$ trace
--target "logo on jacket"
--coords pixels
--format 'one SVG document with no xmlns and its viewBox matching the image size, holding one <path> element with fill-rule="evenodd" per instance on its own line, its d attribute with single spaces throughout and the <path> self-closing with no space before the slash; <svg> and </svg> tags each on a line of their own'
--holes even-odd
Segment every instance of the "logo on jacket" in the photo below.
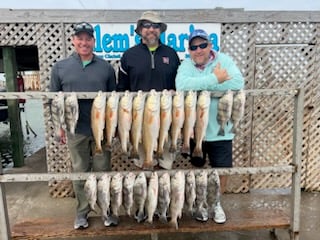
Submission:
<svg viewBox="0 0 320 240">
<path fill-rule="evenodd" d="M 165 64 L 169 64 L 169 57 L 162 57 L 163 63 Z"/>
</svg>

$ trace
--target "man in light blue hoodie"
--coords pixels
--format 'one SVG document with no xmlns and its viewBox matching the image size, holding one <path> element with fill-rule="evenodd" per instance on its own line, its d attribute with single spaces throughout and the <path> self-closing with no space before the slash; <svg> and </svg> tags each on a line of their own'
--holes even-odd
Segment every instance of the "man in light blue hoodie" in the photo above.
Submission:
<svg viewBox="0 0 320 240">
<path fill-rule="evenodd" d="M 176 89 L 185 91 L 190 90 L 195 90 L 199 91 L 203 90 L 216 91 L 239 90 L 244 87 L 244 80 L 241 72 L 230 56 L 220 52 L 216 52 L 212 50 L 212 44 L 208 35 L 203 29 L 196 29 L 189 36 L 189 49 L 190 58 L 185 59 L 179 67 L 176 79 Z M 218 105 L 219 98 L 211 98 L 209 114 L 209 121 L 203 145 L 204 159 L 197 157 L 191 157 L 191 164 L 198 166 L 204 165 L 206 154 L 208 154 L 211 166 L 215 168 L 222 167 L 232 167 L 232 141 L 234 137 L 234 133 L 229 133 L 232 127 L 232 122 L 226 124 L 224 136 L 219 136 L 218 133 L 220 126 L 217 121 Z M 224 223 L 226 220 L 226 216 L 219 202 L 215 208 L 215 213 L 214 220 L 218 223 Z M 221 190 L 222 194 L 225 190 L 227 180 L 227 176 L 220 176 Z"/>
</svg>

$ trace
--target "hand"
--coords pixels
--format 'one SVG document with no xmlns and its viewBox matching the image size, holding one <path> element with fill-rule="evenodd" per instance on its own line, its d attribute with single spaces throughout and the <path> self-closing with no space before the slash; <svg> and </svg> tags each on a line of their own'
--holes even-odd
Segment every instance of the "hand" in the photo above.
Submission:
<svg viewBox="0 0 320 240">
<path fill-rule="evenodd" d="M 215 74 L 219 83 L 223 83 L 225 81 L 230 79 L 230 77 L 227 72 L 226 69 L 222 69 L 220 63 L 218 63 L 215 67 L 212 72 L 213 73 Z"/>
<path fill-rule="evenodd" d="M 60 128 L 60 144 L 63 144 L 61 145 L 66 144 L 66 137 L 65 130 L 62 128 Z"/>
</svg>

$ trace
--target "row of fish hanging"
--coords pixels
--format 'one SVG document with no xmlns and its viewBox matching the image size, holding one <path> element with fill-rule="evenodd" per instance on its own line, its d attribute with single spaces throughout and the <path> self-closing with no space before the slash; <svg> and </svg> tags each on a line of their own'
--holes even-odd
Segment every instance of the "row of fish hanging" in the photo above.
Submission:
<svg viewBox="0 0 320 240">
<path fill-rule="evenodd" d="M 195 149 L 192 155 L 202 157 L 202 141 L 204 140 L 209 118 L 209 111 L 211 96 L 209 91 L 174 91 L 163 90 L 161 93 L 151 89 L 150 93 L 139 91 L 135 93 L 127 91 L 121 93 L 113 91 L 107 97 L 107 93 L 99 91 L 93 102 L 91 110 L 91 126 L 96 145 L 96 149 L 95 153 L 101 153 L 104 146 L 107 150 L 111 150 L 114 140 L 116 136 L 120 139 L 122 154 L 134 158 L 138 158 L 141 153 L 138 146 L 142 143 L 144 154 L 143 169 L 152 169 L 154 164 L 154 152 L 158 159 L 163 159 L 164 147 L 170 143 L 169 152 L 172 153 L 179 151 L 189 153 L 190 146 L 189 145 L 190 138 L 194 138 L 196 143 Z M 230 119 L 233 123 L 233 128 L 231 131 L 235 132 L 244 113 L 245 98 L 245 94 L 243 90 L 235 92 L 229 90 L 224 93 L 222 97 L 219 98 L 217 120 L 220 126 L 218 135 L 225 135 L 225 126 Z M 63 126 L 72 133 L 74 133 L 79 112 L 78 110 L 76 93 L 73 93 L 65 98 L 61 91 L 52 101 L 52 117 L 58 137 L 59 129 Z M 182 146 L 180 150 L 178 142 L 182 139 Z"/>
<path fill-rule="evenodd" d="M 203 222 L 214 217 L 214 209 L 216 205 L 220 203 L 220 184 L 218 174 L 216 170 L 211 169 L 208 171 L 202 170 L 195 172 L 191 170 L 185 173 L 182 171 L 176 171 L 171 175 L 167 172 L 152 172 L 148 179 L 143 171 L 138 174 L 132 172 L 122 173 L 117 173 L 112 176 L 105 172 L 99 179 L 93 174 L 89 175 L 84 185 L 85 193 L 89 203 L 91 210 L 97 212 L 96 206 L 98 205 L 101 211 L 105 226 L 114 226 L 119 224 L 121 212 L 128 216 L 133 217 L 139 222 L 145 222 L 153 223 L 154 216 L 158 216 L 160 222 L 167 223 L 172 226 L 178 228 L 178 221 L 183 215 L 190 216 L 198 220 L 200 216 Z"/>
</svg>

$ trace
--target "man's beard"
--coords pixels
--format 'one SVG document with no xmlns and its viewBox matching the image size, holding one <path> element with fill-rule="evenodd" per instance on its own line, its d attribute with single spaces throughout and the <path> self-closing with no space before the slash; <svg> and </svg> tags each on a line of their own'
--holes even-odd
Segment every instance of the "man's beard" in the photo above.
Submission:
<svg viewBox="0 0 320 240">
<path fill-rule="evenodd" d="M 145 44 L 150 45 L 154 45 L 158 44 L 159 40 L 159 36 L 158 36 L 155 34 L 150 34 L 147 36 L 143 37 L 143 41 L 144 39 Z M 150 35 L 152 35 L 155 37 L 151 38 L 147 37 Z"/>
</svg>

